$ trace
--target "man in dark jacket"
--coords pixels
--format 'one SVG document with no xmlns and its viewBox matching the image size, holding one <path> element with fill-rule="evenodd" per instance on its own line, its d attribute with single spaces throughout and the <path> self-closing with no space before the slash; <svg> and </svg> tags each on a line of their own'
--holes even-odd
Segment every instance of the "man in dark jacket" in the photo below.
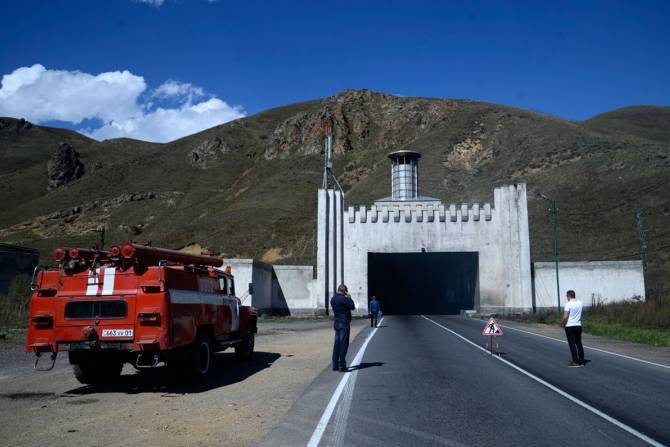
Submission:
<svg viewBox="0 0 670 447">
<path fill-rule="evenodd" d="M 381 309 L 380 303 L 374 295 L 368 305 L 370 313 L 371 327 L 378 327 L 379 316 Z"/>
<path fill-rule="evenodd" d="M 338 287 L 337 293 L 332 297 L 330 301 L 334 316 L 334 326 L 335 334 L 332 358 L 332 367 L 334 371 L 347 372 L 346 361 L 346 357 L 349 344 L 349 340 L 351 316 L 351 311 L 355 309 L 355 305 L 350 295 L 346 286 L 343 284 Z"/>
</svg>

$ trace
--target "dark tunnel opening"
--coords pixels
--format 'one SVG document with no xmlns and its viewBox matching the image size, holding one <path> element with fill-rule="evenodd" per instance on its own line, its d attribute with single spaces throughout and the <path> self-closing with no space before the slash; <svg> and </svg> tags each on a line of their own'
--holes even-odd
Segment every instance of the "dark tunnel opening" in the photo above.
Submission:
<svg viewBox="0 0 670 447">
<path fill-rule="evenodd" d="M 478 288 L 478 252 L 435 252 L 433 253 L 368 253 L 368 292 L 370 297 L 374 295 L 380 300 L 383 314 L 392 315 L 449 314 L 457 314 L 463 309 L 474 309 Z"/>
</svg>

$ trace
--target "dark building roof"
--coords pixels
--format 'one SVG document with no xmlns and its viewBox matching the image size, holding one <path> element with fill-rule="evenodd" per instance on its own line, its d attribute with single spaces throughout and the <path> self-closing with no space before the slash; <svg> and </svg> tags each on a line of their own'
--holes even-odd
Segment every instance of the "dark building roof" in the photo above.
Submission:
<svg viewBox="0 0 670 447">
<path fill-rule="evenodd" d="M 10 252 L 31 253 L 39 255 L 39 251 L 37 249 L 9 244 L 4 243 L 0 243 L 0 252 Z"/>
</svg>

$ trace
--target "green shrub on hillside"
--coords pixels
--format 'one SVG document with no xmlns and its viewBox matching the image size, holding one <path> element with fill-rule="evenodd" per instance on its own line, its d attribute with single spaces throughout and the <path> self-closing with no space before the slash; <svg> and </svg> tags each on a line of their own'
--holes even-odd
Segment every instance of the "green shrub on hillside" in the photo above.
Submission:
<svg viewBox="0 0 670 447">
<path fill-rule="evenodd" d="M 629 326 L 641 329 L 651 329 L 670 330 L 670 297 L 664 297 L 651 300 L 643 301 L 636 299 L 620 302 L 605 304 L 601 304 L 585 309 L 584 318 L 587 322 Z"/>
</svg>

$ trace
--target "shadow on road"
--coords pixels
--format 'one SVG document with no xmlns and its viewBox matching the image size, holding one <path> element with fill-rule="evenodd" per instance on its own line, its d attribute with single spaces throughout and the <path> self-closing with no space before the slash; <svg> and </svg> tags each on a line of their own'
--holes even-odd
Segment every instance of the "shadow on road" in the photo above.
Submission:
<svg viewBox="0 0 670 447">
<path fill-rule="evenodd" d="M 371 367 L 383 366 L 385 362 L 365 362 L 357 365 L 353 365 L 349 367 L 349 371 L 352 371 L 359 370 Z"/>
<path fill-rule="evenodd" d="M 120 376 L 117 382 L 103 385 L 86 385 L 68 391 L 64 394 L 81 395 L 87 395 L 99 393 L 122 393 L 133 394 L 146 393 L 183 394 L 203 392 L 237 383 L 271 366 L 282 355 L 272 352 L 255 352 L 249 361 L 236 361 L 233 353 L 218 353 L 214 355 L 214 368 L 207 380 L 201 383 L 191 383 L 185 382 L 169 372 L 167 368 L 162 367 Z"/>
</svg>

